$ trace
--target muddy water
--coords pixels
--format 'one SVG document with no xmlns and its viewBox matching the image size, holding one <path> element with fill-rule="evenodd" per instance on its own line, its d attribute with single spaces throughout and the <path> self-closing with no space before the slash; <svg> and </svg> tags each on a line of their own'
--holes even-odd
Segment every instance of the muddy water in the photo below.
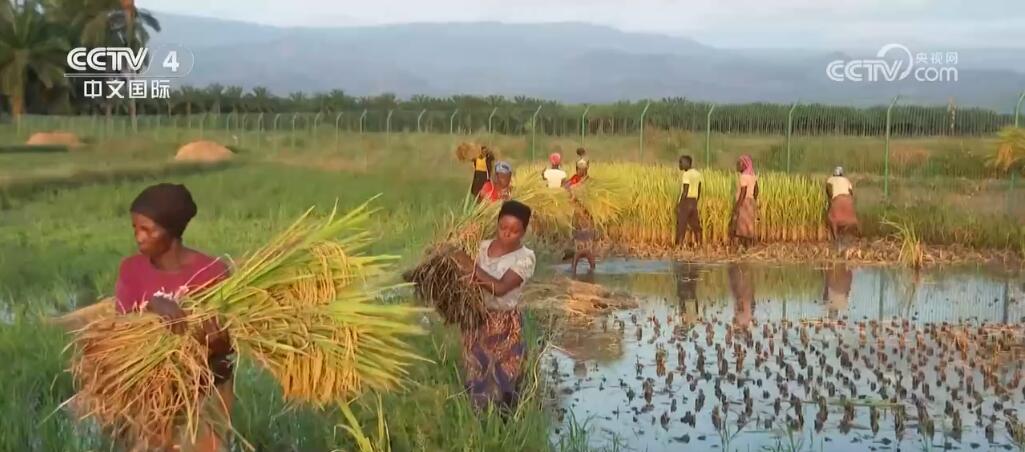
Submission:
<svg viewBox="0 0 1025 452">
<path fill-rule="evenodd" d="M 951 449 L 971 450 L 1016 449 L 1012 437 L 1025 408 L 1025 388 L 1021 348 L 1023 332 L 1025 277 L 970 269 L 943 269 L 914 274 L 899 269 L 798 266 L 704 265 L 645 261 L 605 261 L 588 281 L 631 292 L 641 299 L 640 307 L 585 322 L 569 322 L 543 362 L 560 425 L 558 434 L 566 434 L 573 421 L 587 430 L 593 446 L 606 447 L 615 442 L 627 450 L 833 450 L 837 451 Z"/>
</svg>

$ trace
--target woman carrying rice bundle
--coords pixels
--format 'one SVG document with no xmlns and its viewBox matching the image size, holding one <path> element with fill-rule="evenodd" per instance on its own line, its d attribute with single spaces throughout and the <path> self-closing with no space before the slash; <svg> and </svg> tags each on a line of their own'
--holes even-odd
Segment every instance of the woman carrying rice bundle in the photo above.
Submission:
<svg viewBox="0 0 1025 452">
<path fill-rule="evenodd" d="M 173 438 L 175 432 L 168 432 L 168 437 L 146 439 L 150 443 L 142 446 L 146 450 L 171 450 L 218 451 L 226 444 L 221 435 L 225 428 L 233 399 L 232 388 L 232 352 L 229 336 L 213 322 L 208 322 L 196 331 L 183 331 L 183 323 L 179 323 L 186 315 L 176 302 L 181 296 L 210 286 L 227 276 L 229 268 L 220 260 L 184 246 L 182 236 L 189 222 L 198 211 L 190 192 L 183 185 L 159 184 L 145 188 L 131 204 L 130 210 L 135 239 L 139 253 L 123 260 L 120 267 L 115 290 L 117 311 L 121 314 L 144 311 L 151 312 L 163 317 L 173 331 L 179 334 L 194 334 L 201 344 L 206 344 L 209 350 L 208 362 L 213 373 L 216 393 L 208 395 L 205 405 L 211 410 L 201 426 L 195 442 Z"/>
<path fill-rule="evenodd" d="M 854 193 L 851 181 L 845 177 L 843 168 L 838 166 L 833 172 L 833 176 L 826 180 L 826 191 L 829 204 L 827 220 L 833 241 L 840 241 L 841 234 L 853 231 L 857 233 L 859 229 L 859 224 L 854 203 Z"/>
<path fill-rule="evenodd" d="M 501 207 L 497 220 L 498 226 L 495 239 L 481 241 L 475 262 L 465 255 L 458 259 L 460 266 L 485 293 L 486 319 L 481 326 L 463 331 L 463 349 L 466 385 L 475 408 L 482 409 L 493 403 L 504 409 L 512 409 L 517 402 L 525 349 L 522 332 L 522 318 L 519 309 L 522 303 L 523 286 L 532 277 L 535 266 L 535 253 L 522 243 L 531 215 L 531 208 L 517 201 L 506 201 Z"/>
<path fill-rule="evenodd" d="M 478 195 L 478 201 L 493 202 L 503 201 L 510 199 L 511 195 L 510 184 L 511 186 L 512 167 L 508 162 L 500 161 L 494 165 L 494 177 L 490 180 L 484 183 Z"/>
<path fill-rule="evenodd" d="M 474 172 L 470 190 L 472 196 L 477 197 L 482 188 L 487 181 L 491 180 L 492 176 L 492 166 L 494 159 L 494 154 L 487 146 L 483 146 L 477 156 L 473 158 Z"/>
<path fill-rule="evenodd" d="M 747 246 L 751 245 L 757 238 L 757 225 L 758 211 L 757 200 L 759 192 L 756 175 L 752 158 L 748 155 L 743 155 L 737 159 L 737 169 L 739 173 L 737 189 L 730 227 L 731 236 L 739 240 L 742 245 Z"/>
</svg>

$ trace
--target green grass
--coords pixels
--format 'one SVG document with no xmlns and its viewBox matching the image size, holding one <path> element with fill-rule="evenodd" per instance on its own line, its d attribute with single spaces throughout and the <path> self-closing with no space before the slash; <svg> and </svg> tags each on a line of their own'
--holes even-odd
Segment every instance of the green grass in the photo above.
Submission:
<svg viewBox="0 0 1025 452">
<path fill-rule="evenodd" d="M 231 133 L 160 128 L 132 137 L 89 136 L 85 148 L 64 154 L 0 154 L 0 361 L 0 450 L 106 450 L 103 438 L 82 430 L 56 407 L 73 392 L 62 350 L 67 341 L 62 332 L 42 325 L 40 316 L 71 310 L 112 292 L 118 261 L 135 251 L 126 209 L 132 198 L 145 186 L 160 180 L 187 184 L 199 204 L 199 212 L 186 234 L 187 244 L 208 252 L 236 256 L 259 245 L 312 205 L 352 207 L 381 192 L 373 229 L 381 235 L 373 251 L 399 254 L 411 265 L 451 210 L 461 208 L 469 182 L 469 164 L 454 163 L 451 149 L 463 138 L 436 134 L 336 135 L 329 130 L 295 136 L 249 132 L 235 139 Z M 582 450 L 588 448 L 586 422 L 570 429 L 561 441 L 551 444 L 552 426 L 538 399 L 528 399 L 511 422 L 494 413 L 477 415 L 461 393 L 459 342 L 451 330 L 439 328 L 416 345 L 436 363 L 414 369 L 415 385 L 404 392 L 384 395 L 385 414 L 394 450 Z M 878 178 L 868 177 L 858 183 L 859 205 L 869 234 L 887 234 L 874 218 L 910 218 L 925 242 L 1004 247 L 1025 238 L 1025 211 L 1005 210 L 1003 186 L 997 181 L 969 181 L 947 178 L 906 178 L 891 184 L 891 199 L 883 200 Z M 338 409 L 318 411 L 285 406 L 271 379 L 244 362 L 237 377 L 238 402 L 234 412 L 234 427 L 259 450 L 351 450 L 353 444 L 340 425 L 346 423 Z M 168 162 L 178 146 L 201 135 L 239 148 L 238 162 L 213 168 L 175 165 Z M 644 161 L 670 163 L 683 147 L 702 161 L 703 140 L 655 136 L 645 149 Z M 636 158 L 638 140 L 627 137 L 588 137 L 586 143 L 594 162 Z M 516 164 L 525 163 L 530 155 L 529 136 L 480 136 Z M 714 150 L 718 167 L 728 166 L 735 153 L 749 150 L 759 156 L 781 140 L 764 136 L 739 147 L 728 140 Z M 570 162 L 579 140 L 538 138 L 537 157 L 559 148 Z M 376 401 L 369 398 L 355 408 L 365 432 L 376 432 Z M 801 170 L 825 174 L 833 165 L 829 156 L 812 157 L 813 151 L 804 151 Z M 10 127 L 0 129 L 0 145 L 19 142 Z M 876 144 L 846 138 L 837 140 L 868 152 Z M 532 321 L 528 337 L 541 338 L 539 326 Z M 962 199 L 967 190 L 976 197 Z"/>
</svg>

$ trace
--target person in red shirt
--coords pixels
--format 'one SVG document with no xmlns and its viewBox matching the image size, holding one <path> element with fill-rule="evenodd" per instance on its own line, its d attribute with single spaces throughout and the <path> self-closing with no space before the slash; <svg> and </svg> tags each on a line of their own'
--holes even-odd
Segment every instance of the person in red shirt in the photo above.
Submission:
<svg viewBox="0 0 1025 452">
<path fill-rule="evenodd" d="M 494 177 L 483 185 L 478 195 L 478 201 L 497 202 L 511 199 L 510 187 L 512 174 L 512 166 L 507 162 L 501 161 L 494 164 Z"/>
<path fill-rule="evenodd" d="M 565 187 L 572 188 L 582 183 L 587 180 L 588 176 L 588 164 L 586 160 L 579 160 L 576 165 L 576 173 L 570 178 L 565 182 Z"/>
<path fill-rule="evenodd" d="M 123 260 L 120 266 L 115 291 L 117 311 L 122 315 L 144 311 L 160 315 L 172 331 L 179 334 L 192 334 L 209 348 L 208 362 L 213 373 L 217 394 L 209 396 L 209 400 L 226 418 L 233 400 L 231 380 L 233 369 L 230 339 L 215 321 L 207 322 L 192 331 L 186 331 L 182 319 L 187 315 L 177 303 L 180 298 L 188 293 L 214 285 L 228 275 L 228 267 L 221 260 L 185 246 L 181 238 L 189 222 L 197 213 L 197 207 L 187 189 L 183 185 L 157 184 L 144 189 L 131 204 L 130 212 L 138 253 Z M 224 441 L 211 423 L 202 427 L 192 449 L 199 451 L 218 451 Z M 153 447 L 170 447 L 175 438 L 150 438 Z"/>
</svg>

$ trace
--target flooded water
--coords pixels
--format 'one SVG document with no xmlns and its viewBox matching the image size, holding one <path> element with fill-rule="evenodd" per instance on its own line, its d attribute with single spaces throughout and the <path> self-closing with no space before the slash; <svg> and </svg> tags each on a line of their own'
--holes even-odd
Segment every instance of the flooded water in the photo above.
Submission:
<svg viewBox="0 0 1025 452">
<path fill-rule="evenodd" d="M 574 424 L 587 430 L 593 446 L 606 447 L 616 442 L 623 450 L 823 450 L 840 451 L 950 449 L 971 450 L 1017 449 L 1025 434 L 1018 417 L 1025 406 L 1022 362 L 1025 278 L 1019 275 L 992 273 L 976 269 L 939 269 L 916 274 L 902 269 L 799 265 L 775 266 L 748 264 L 705 265 L 648 261 L 602 262 L 596 273 L 584 280 L 635 294 L 641 306 L 593 319 L 568 321 L 543 363 L 562 435 Z"/>
</svg>

